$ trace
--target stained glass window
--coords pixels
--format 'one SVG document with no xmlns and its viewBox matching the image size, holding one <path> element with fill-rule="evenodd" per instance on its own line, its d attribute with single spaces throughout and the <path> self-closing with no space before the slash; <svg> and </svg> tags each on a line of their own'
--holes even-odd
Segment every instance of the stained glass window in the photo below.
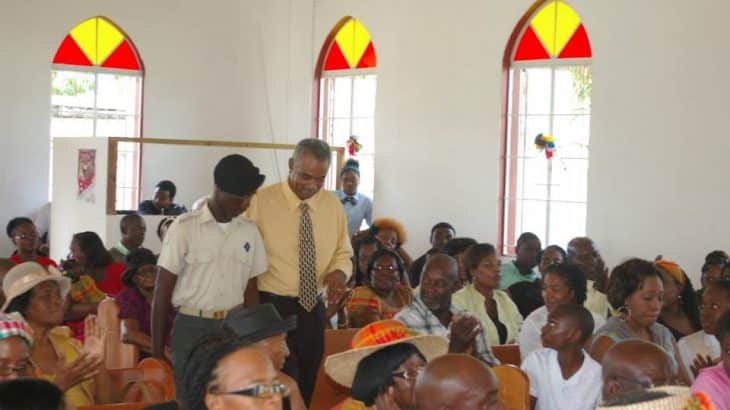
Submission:
<svg viewBox="0 0 730 410">
<path fill-rule="evenodd" d="M 375 151 L 374 122 L 376 87 L 376 74 L 375 70 L 377 61 L 375 47 L 368 31 L 360 21 L 348 16 L 338 24 L 330 35 L 331 42 L 323 47 L 325 53 L 320 72 L 318 118 L 318 137 L 335 146 L 345 146 L 351 136 L 355 136 L 363 148 L 353 156 L 346 151 L 347 158 L 353 157 L 360 162 L 360 181 L 359 192 L 372 198 L 374 193 L 374 173 Z M 340 170 L 333 170 L 330 175 L 336 175 Z M 329 187 L 335 187 L 332 180 Z"/>
<path fill-rule="evenodd" d="M 52 60 L 51 131 L 51 162 L 54 138 L 99 136 L 108 137 L 141 137 L 143 65 L 130 39 L 115 25 L 104 17 L 93 17 L 82 22 L 70 30 L 61 42 Z M 140 146 L 132 143 L 120 143 L 118 147 L 117 192 L 116 209 L 124 210 L 135 209 L 139 198 Z"/>
<path fill-rule="evenodd" d="M 514 52 L 514 61 L 521 61 L 576 58 L 590 58 L 592 54 L 590 43 L 586 30 L 578 14 L 571 7 L 561 0 L 550 0 L 537 11 L 523 30 Z"/>
<path fill-rule="evenodd" d="M 585 235 L 587 206 L 587 178 L 589 162 L 592 74 L 590 59 L 592 53 L 587 33 L 578 13 L 562 0 L 541 0 L 541 4 L 528 19 L 524 27 L 517 27 L 519 34 L 515 43 L 508 45 L 507 53 L 512 57 L 509 68 L 509 90 L 506 105 L 503 182 L 502 233 L 501 241 L 503 254 L 513 254 L 516 239 L 522 232 L 533 232 L 541 238 L 543 245 L 556 244 L 563 246 L 573 237 Z"/>
</svg>

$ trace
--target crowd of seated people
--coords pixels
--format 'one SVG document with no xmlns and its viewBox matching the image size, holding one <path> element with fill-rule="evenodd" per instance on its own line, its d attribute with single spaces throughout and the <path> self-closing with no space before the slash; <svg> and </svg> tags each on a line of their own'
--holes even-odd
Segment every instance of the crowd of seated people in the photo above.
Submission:
<svg viewBox="0 0 730 410">
<path fill-rule="evenodd" d="M 322 143 L 306 140 L 301 151 L 294 152 L 287 181 L 262 189 L 262 197 L 254 195 L 265 179 L 243 156 L 226 156 L 214 170 L 215 189 L 200 206 L 190 212 L 173 202 L 177 188 L 169 180 L 158 183 L 153 200 L 140 203 L 139 213 L 125 215 L 120 224 L 121 241 L 106 245 L 95 232 L 79 232 L 70 239 L 68 259 L 57 263 L 41 251 L 37 230 L 31 219 L 20 217 L 8 222 L 6 232 L 16 250 L 0 263 L 2 285 L 0 323 L 0 408 L 18 398 L 2 391 L 36 391 L 57 409 L 119 402 L 121 396 L 104 361 L 105 334 L 96 316 L 101 302 L 112 297 L 119 308 L 119 341 L 133 346 L 145 357 L 168 361 L 176 371 L 177 402 L 157 403 L 155 408 L 210 409 L 307 409 L 317 393 L 314 377 L 304 358 L 321 367 L 329 379 L 347 388 L 350 397 L 332 404 L 327 409 L 495 409 L 520 406 L 505 402 L 501 392 L 516 387 L 503 384 L 499 371 L 504 365 L 496 347 L 518 350 L 517 362 L 528 383 L 525 408 L 557 409 L 630 408 L 649 402 L 664 409 L 678 402 L 699 406 L 712 400 L 717 408 L 730 408 L 730 262 L 722 250 L 709 253 L 701 268 L 701 288 L 696 292 L 686 271 L 669 259 L 628 259 L 609 270 L 593 240 L 583 237 L 543 247 L 539 236 L 525 231 L 515 242 L 513 259 L 504 259 L 493 245 L 457 235 L 457 230 L 447 222 L 437 222 L 428 232 L 431 246 L 414 261 L 403 247 L 409 235 L 396 218 L 375 218 L 367 230 L 355 230 L 371 217 L 347 210 L 365 199 L 357 194 L 357 167 L 350 161 L 342 171 L 349 184 L 338 196 L 321 190 L 329 159 L 318 151 Z M 321 358 L 316 353 L 329 331 L 353 329 L 348 349 Z M 163 244 L 161 256 L 144 247 L 146 228 L 144 214 L 173 215 L 160 221 L 156 232 Z M 310 272 L 273 274 L 274 266 L 309 266 Z M 277 199 L 281 220 L 270 220 Z M 316 254 L 301 247 L 303 242 L 316 245 Z M 202 308 L 225 300 L 227 308 Z M 348 224 L 349 214 L 359 220 Z M 215 233 L 214 243 L 205 235 Z"/>
</svg>

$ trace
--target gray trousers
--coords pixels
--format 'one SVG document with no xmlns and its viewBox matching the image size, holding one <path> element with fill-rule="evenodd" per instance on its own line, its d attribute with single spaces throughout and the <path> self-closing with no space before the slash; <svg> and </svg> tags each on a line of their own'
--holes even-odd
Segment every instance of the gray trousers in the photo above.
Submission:
<svg viewBox="0 0 730 410">
<path fill-rule="evenodd" d="M 190 353 L 200 340 L 204 337 L 214 333 L 221 329 L 222 320 L 209 319 L 186 315 L 178 313 L 174 321 L 170 345 L 172 352 L 173 365 L 176 387 L 176 395 L 179 401 L 184 397 L 184 391 L 186 382 L 185 369 Z"/>
</svg>

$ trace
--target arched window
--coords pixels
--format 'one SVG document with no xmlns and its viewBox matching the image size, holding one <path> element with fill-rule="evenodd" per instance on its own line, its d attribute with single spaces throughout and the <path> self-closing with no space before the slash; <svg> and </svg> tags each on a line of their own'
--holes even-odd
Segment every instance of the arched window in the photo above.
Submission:
<svg viewBox="0 0 730 410">
<path fill-rule="evenodd" d="M 51 148 L 54 138 L 102 136 L 107 137 L 140 137 L 142 118 L 142 90 L 144 71 L 143 64 L 132 42 L 119 28 L 106 18 L 97 16 L 86 20 L 71 29 L 59 45 L 52 62 L 51 129 Z M 120 143 L 118 147 L 119 152 L 117 174 L 116 209 L 135 209 L 139 199 L 139 176 L 140 152 L 138 144 Z"/>
<path fill-rule="evenodd" d="M 586 30 L 577 12 L 562 0 L 542 0 L 537 2 L 516 27 L 507 47 L 504 60 L 506 78 L 504 92 L 505 102 L 503 123 L 504 133 L 502 152 L 501 219 L 501 244 L 503 254 L 513 254 L 516 237 L 521 233 L 530 231 L 538 235 L 545 244 L 557 244 L 564 246 L 573 237 L 586 234 L 587 178 L 588 167 L 592 77 L 591 62 L 592 51 Z"/>
<path fill-rule="evenodd" d="M 351 136 L 356 137 L 362 148 L 354 157 L 360 162 L 360 192 L 372 198 L 374 189 L 374 156 L 375 152 L 374 119 L 376 84 L 376 52 L 369 33 L 360 21 L 351 17 L 346 17 L 337 24 L 328 37 L 320 54 L 316 75 L 318 81 L 315 87 L 316 107 L 315 135 L 331 144 L 344 147 Z M 346 156 L 351 157 L 349 151 Z"/>
</svg>

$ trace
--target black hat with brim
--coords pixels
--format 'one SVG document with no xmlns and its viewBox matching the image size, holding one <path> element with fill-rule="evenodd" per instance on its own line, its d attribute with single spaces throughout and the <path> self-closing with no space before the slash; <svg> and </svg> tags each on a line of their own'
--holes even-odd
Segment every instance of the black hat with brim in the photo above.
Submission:
<svg viewBox="0 0 730 410">
<path fill-rule="evenodd" d="M 245 339 L 250 342 L 254 343 L 276 335 L 289 332 L 297 327 L 297 323 L 296 316 L 291 316 L 285 319 L 282 319 L 275 307 L 271 304 L 266 303 L 247 308 L 239 307 L 234 309 L 229 312 L 224 321 L 224 327 L 232 331 L 240 337 Z"/>
</svg>

